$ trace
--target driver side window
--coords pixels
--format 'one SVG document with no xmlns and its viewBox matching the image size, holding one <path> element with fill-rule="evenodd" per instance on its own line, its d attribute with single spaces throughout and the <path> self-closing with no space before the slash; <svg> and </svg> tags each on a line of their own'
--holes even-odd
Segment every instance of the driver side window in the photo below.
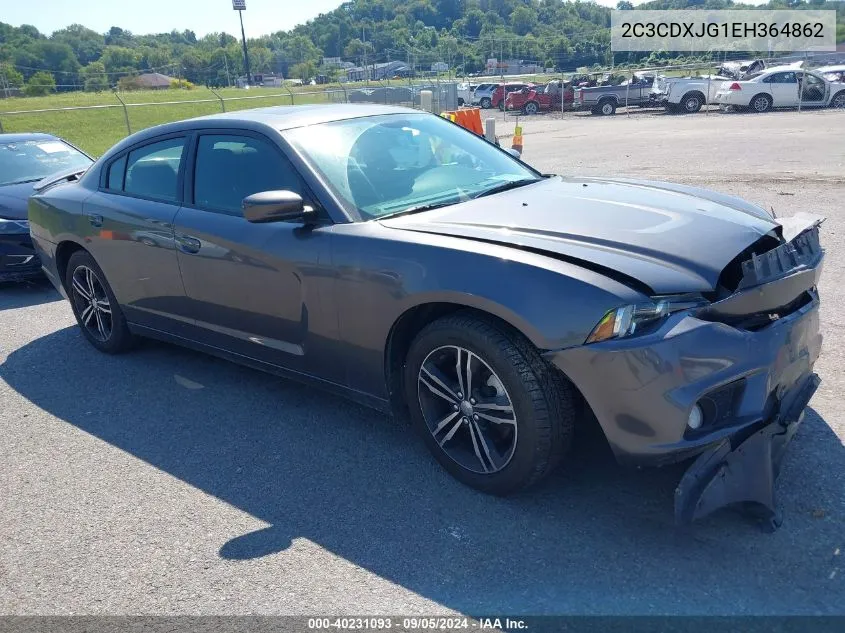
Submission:
<svg viewBox="0 0 845 633">
<path fill-rule="evenodd" d="M 796 74 L 795 72 L 784 72 L 773 74 L 770 78 L 770 83 L 779 84 L 792 84 L 797 83 Z"/>
<path fill-rule="evenodd" d="M 286 190 L 294 192 L 306 198 L 306 187 L 295 169 L 276 147 L 267 141 L 255 137 L 223 134 L 219 135 L 207 134 L 199 137 L 194 174 L 193 202 L 198 208 L 238 216 L 242 215 L 242 200 L 253 193 L 275 190 Z"/>
</svg>

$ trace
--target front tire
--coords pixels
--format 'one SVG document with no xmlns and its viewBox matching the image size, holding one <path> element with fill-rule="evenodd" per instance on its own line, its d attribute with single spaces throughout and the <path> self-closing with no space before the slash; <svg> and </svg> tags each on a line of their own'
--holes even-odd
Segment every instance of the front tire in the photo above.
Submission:
<svg viewBox="0 0 845 633">
<path fill-rule="evenodd" d="M 530 342 L 496 321 L 460 311 L 434 322 L 422 330 L 411 345 L 404 369 L 405 395 L 414 425 L 439 463 L 460 482 L 489 494 L 506 495 L 536 484 L 551 472 L 570 446 L 576 414 L 576 397 L 573 388 L 557 370 L 545 362 Z"/>
<path fill-rule="evenodd" d="M 77 251 L 69 259 L 65 277 L 65 286 L 75 317 L 85 337 L 95 348 L 104 353 L 115 354 L 123 352 L 131 348 L 134 340 L 121 309 L 101 269 L 91 255 L 85 251 Z"/>
<path fill-rule="evenodd" d="M 841 91 L 832 98 L 830 103 L 830 107 L 840 109 L 845 109 L 845 91 Z"/>
<path fill-rule="evenodd" d="M 492 106 L 492 102 L 490 98 L 485 97 L 480 100 L 480 106 L 484 109 L 490 109 Z"/>
</svg>

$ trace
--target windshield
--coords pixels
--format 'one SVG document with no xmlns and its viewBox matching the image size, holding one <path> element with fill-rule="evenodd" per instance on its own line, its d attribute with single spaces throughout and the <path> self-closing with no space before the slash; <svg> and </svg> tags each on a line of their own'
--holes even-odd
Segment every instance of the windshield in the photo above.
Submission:
<svg viewBox="0 0 845 633">
<path fill-rule="evenodd" d="M 429 205 L 441 206 L 467 200 L 508 183 L 539 180 L 537 173 L 481 138 L 439 117 L 428 114 L 409 113 L 358 118 L 315 125 L 285 131 L 284 136 L 323 178 L 348 210 L 366 220 Z"/>
<path fill-rule="evenodd" d="M 0 142 L 0 186 L 38 181 L 52 174 L 69 169 L 78 168 L 85 168 L 92 163 L 91 159 L 72 147 L 57 139 L 46 139 L 42 140 L 30 140 L 18 142 Z"/>
</svg>

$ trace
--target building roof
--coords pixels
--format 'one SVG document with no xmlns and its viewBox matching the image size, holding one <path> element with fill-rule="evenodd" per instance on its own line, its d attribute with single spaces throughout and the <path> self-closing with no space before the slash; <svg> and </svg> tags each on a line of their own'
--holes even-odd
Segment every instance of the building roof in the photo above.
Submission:
<svg viewBox="0 0 845 633">
<path fill-rule="evenodd" d="M 173 81 L 178 79 L 159 73 L 145 73 L 140 75 L 136 78 L 136 82 L 141 85 L 148 87 L 169 87 Z"/>
</svg>

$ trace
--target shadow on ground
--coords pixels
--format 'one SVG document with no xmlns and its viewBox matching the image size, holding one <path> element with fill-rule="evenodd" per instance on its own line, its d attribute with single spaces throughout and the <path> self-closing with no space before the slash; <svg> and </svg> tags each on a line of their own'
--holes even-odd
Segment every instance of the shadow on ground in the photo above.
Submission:
<svg viewBox="0 0 845 633">
<path fill-rule="evenodd" d="M 181 349 L 150 343 L 130 355 L 109 358 L 87 347 L 76 328 L 66 328 L 14 351 L 0 368 L 0 377 L 33 403 L 61 419 L 270 524 L 268 528 L 218 544 L 221 558 L 244 560 L 284 551 L 294 538 L 305 538 L 392 582 L 456 610 L 472 613 L 822 613 L 843 612 L 845 593 L 836 548 L 844 548 L 845 451 L 839 438 L 812 409 L 786 461 L 781 489 L 786 519 L 782 530 L 767 536 L 734 512 L 724 511 L 683 532 L 673 528 L 672 494 L 683 468 L 631 471 L 618 468 L 601 441 L 581 437 L 568 464 L 539 489 L 511 499 L 492 498 L 467 489 L 446 476 L 406 427 L 381 415 L 313 389 Z"/>
<path fill-rule="evenodd" d="M 60 295 L 46 279 L 38 279 L 31 281 L 9 282 L 0 282 L 0 311 L 35 306 L 63 299 Z"/>
</svg>

